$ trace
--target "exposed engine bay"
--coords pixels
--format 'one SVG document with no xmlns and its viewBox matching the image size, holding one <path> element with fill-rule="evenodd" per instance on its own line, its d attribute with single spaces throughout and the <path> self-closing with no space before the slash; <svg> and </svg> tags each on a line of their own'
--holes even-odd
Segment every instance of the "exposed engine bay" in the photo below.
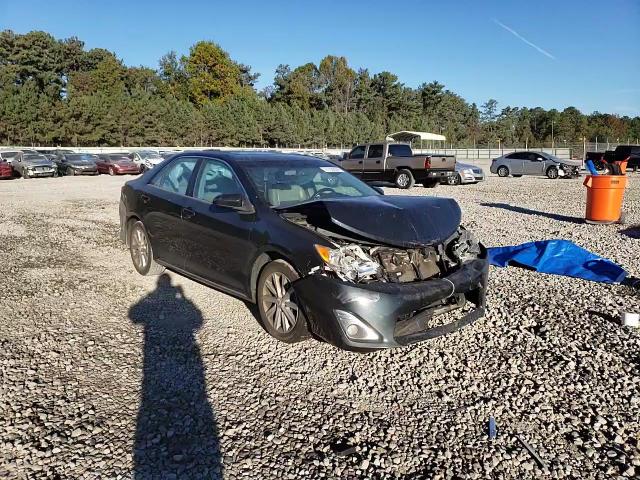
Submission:
<svg viewBox="0 0 640 480">
<path fill-rule="evenodd" d="M 335 276 L 344 281 L 359 283 L 381 282 L 402 283 L 421 281 L 446 275 L 455 270 L 466 261 L 476 258 L 481 252 L 479 243 L 471 233 L 461 227 L 449 238 L 440 244 L 407 248 L 402 248 L 381 244 L 351 235 L 343 229 L 335 228 L 328 230 L 326 224 L 321 227 L 311 224 L 305 215 L 297 213 L 284 213 L 283 217 L 292 222 L 328 237 L 337 246 L 333 248 L 316 246 L 316 250 L 324 261 L 324 267 L 316 267 L 311 273 L 321 273 Z"/>
</svg>

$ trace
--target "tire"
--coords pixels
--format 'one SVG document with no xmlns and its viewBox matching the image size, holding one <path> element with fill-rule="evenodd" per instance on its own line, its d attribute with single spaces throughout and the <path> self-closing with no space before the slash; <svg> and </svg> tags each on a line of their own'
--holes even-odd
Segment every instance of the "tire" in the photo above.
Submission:
<svg viewBox="0 0 640 480">
<path fill-rule="evenodd" d="M 559 176 L 558 170 L 556 167 L 552 166 L 548 168 L 546 172 L 546 176 L 550 179 L 557 179 Z"/>
<path fill-rule="evenodd" d="M 115 171 L 113 167 L 109 167 L 108 172 L 110 176 L 114 176 L 115 175 Z"/>
<path fill-rule="evenodd" d="M 448 177 L 447 180 L 447 184 L 449 185 L 456 186 L 461 184 L 462 183 L 460 175 L 457 173 L 453 175 Z"/>
<path fill-rule="evenodd" d="M 502 166 L 498 168 L 497 172 L 499 177 L 505 177 L 509 176 L 509 170 L 506 166 Z"/>
<path fill-rule="evenodd" d="M 71 176 L 75 176 L 76 174 L 74 169 L 70 167 L 67 167 L 66 171 L 66 175 Z"/>
<path fill-rule="evenodd" d="M 140 174 L 144 174 L 147 169 L 145 165 L 143 164 L 141 164 L 139 168 L 139 170 Z"/>
<path fill-rule="evenodd" d="M 411 171 L 407 169 L 401 169 L 396 172 L 394 179 L 394 182 L 397 188 L 404 189 L 409 189 L 413 187 L 415 183 L 415 180 Z"/>
<path fill-rule="evenodd" d="M 433 188 L 437 187 L 440 182 L 438 181 L 440 180 L 430 180 L 432 181 L 427 181 L 423 182 L 423 186 L 426 188 Z"/>
<path fill-rule="evenodd" d="M 31 178 L 28 173 L 24 170 L 22 172 L 22 178 L 26 180 Z"/>
<path fill-rule="evenodd" d="M 290 264 L 283 260 L 275 260 L 266 265 L 261 272 L 257 284 L 257 302 L 259 314 L 262 324 L 269 334 L 278 340 L 287 343 L 296 343 L 309 338 L 306 319 L 293 291 L 289 285 L 300 277 Z"/>
<path fill-rule="evenodd" d="M 160 275 L 165 271 L 165 267 L 155 262 L 152 249 L 144 224 L 141 221 L 137 221 L 131 225 L 128 233 L 128 237 L 130 253 L 134 267 L 138 273 L 145 276 Z"/>
</svg>

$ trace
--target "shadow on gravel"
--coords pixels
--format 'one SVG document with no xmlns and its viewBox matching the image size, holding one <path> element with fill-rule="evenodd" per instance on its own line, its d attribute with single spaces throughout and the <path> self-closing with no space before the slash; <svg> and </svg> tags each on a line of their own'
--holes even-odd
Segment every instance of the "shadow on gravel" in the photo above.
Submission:
<svg viewBox="0 0 640 480">
<path fill-rule="evenodd" d="M 136 479 L 159 478 L 222 478 L 222 467 L 217 428 L 213 411 L 207 396 L 203 361 L 194 335 L 203 323 L 202 314 L 196 306 L 185 297 L 181 288 L 171 285 L 170 277 L 164 274 L 159 277 L 156 289 L 128 310 L 130 321 L 144 326 L 144 356 L 142 396 L 137 419 L 136 435 L 133 456 Z"/>
<path fill-rule="evenodd" d="M 624 229 L 620 230 L 619 233 L 634 239 L 640 239 L 640 224 L 636 225 L 633 225 Z"/>
<path fill-rule="evenodd" d="M 499 208 L 519 213 L 540 216 L 556 220 L 577 224 L 581 224 L 585 223 L 583 218 L 569 216 L 551 213 L 529 209 L 504 203 L 480 203 L 480 205 L 495 208 Z"/>
</svg>

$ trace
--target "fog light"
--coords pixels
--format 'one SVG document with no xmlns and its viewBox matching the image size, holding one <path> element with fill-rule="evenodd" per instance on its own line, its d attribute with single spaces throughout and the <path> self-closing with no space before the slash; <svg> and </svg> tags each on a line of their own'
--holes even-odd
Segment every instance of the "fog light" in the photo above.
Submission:
<svg viewBox="0 0 640 480">
<path fill-rule="evenodd" d="M 335 310 L 334 312 L 339 323 L 346 336 L 350 339 L 356 341 L 373 342 L 382 340 L 381 335 L 374 329 L 365 322 L 354 315 L 348 312 L 340 310 Z"/>
</svg>

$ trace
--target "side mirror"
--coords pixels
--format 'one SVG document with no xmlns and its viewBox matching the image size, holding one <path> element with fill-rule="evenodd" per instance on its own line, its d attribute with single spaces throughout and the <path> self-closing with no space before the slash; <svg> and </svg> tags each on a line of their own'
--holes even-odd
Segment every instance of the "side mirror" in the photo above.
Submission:
<svg viewBox="0 0 640 480">
<path fill-rule="evenodd" d="M 350 153 L 347 152 L 343 153 L 343 154 L 341 159 L 344 160 L 345 160 L 349 158 L 349 154 Z"/>
<path fill-rule="evenodd" d="M 239 193 L 235 193 L 231 194 L 224 194 L 220 195 L 213 200 L 213 204 L 220 207 L 228 208 L 242 211 L 248 213 L 253 213 L 255 208 L 249 203 L 245 204 L 245 201 L 243 195 Z"/>
<path fill-rule="evenodd" d="M 384 195 L 384 191 L 381 187 L 375 186 L 373 186 L 371 187 L 381 195 Z"/>
</svg>

